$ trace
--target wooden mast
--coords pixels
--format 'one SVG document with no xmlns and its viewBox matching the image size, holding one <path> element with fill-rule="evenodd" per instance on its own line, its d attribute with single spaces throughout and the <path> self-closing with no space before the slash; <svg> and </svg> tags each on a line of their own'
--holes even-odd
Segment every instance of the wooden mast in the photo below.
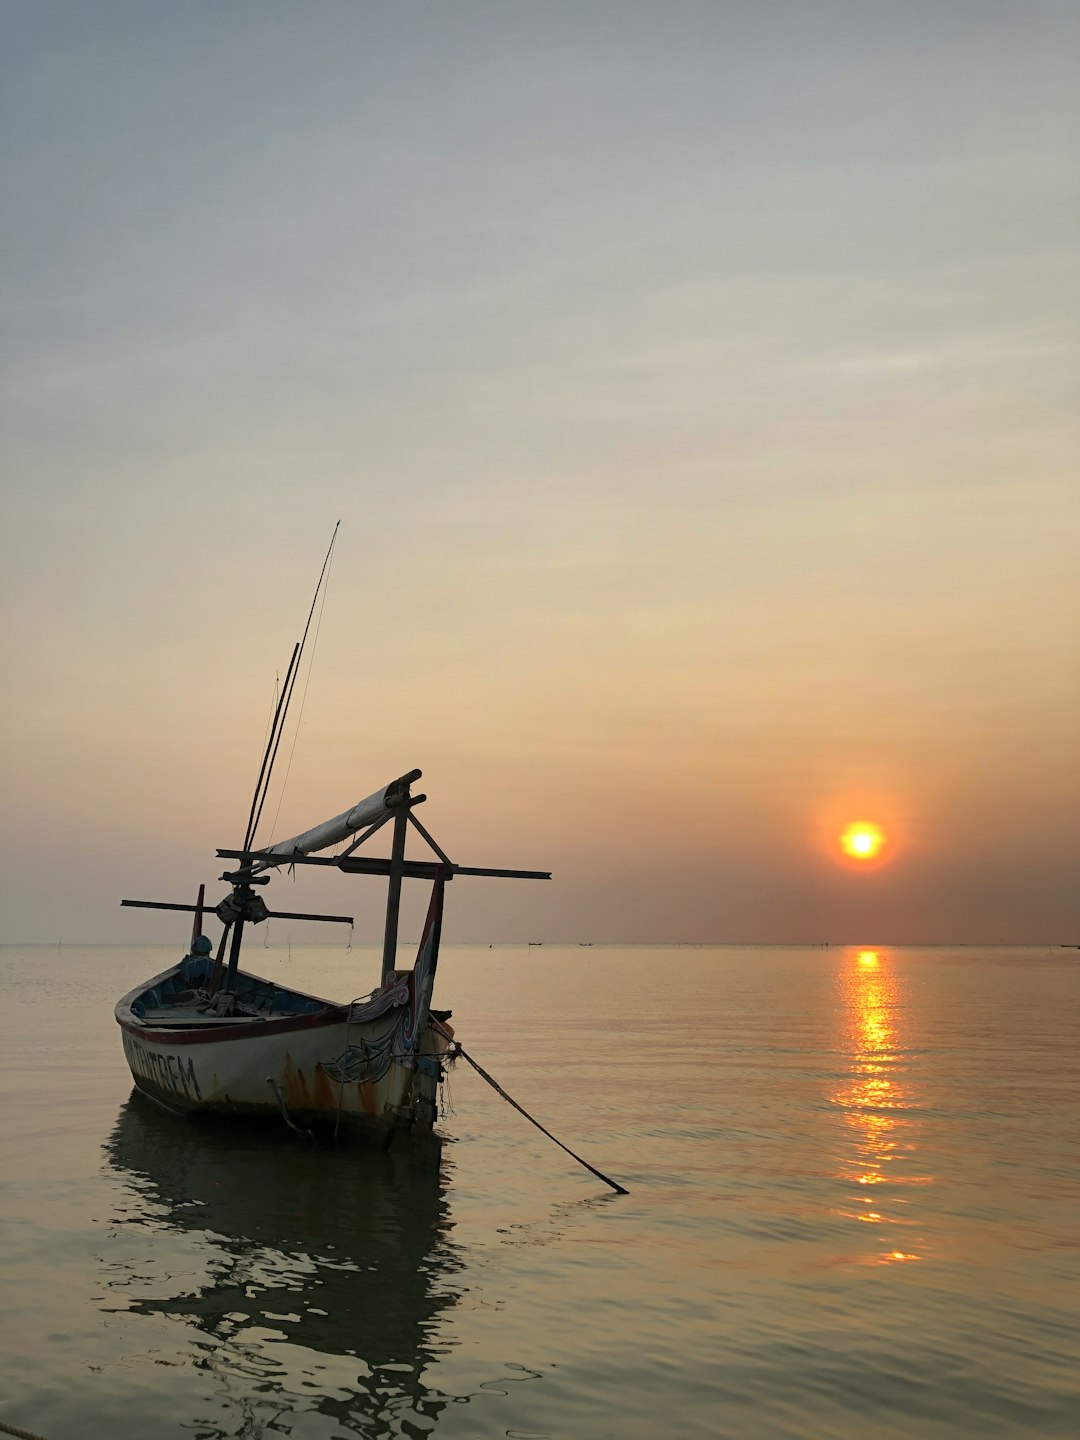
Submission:
<svg viewBox="0 0 1080 1440">
<path fill-rule="evenodd" d="M 225 991 L 231 991 L 235 985 L 245 923 L 244 919 L 240 917 L 236 922 L 233 930 L 229 960 L 224 987 Z"/>
<path fill-rule="evenodd" d="M 397 798 L 394 819 L 392 850 L 390 861 L 381 978 L 381 983 L 385 983 L 389 973 L 396 968 L 396 957 L 399 921 L 401 888 L 405 862 L 405 848 L 410 806 L 409 784 Z"/>
</svg>

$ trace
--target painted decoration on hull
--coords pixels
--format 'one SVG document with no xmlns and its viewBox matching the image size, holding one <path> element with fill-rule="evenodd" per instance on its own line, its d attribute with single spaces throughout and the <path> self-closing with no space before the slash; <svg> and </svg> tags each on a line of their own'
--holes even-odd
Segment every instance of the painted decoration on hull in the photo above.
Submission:
<svg viewBox="0 0 1080 1440">
<path fill-rule="evenodd" d="M 353 1001 L 350 1007 L 348 1020 L 350 1025 L 364 1022 L 379 1018 L 395 1007 L 408 1004 L 411 998 L 411 993 L 408 973 L 390 971 L 384 984 L 365 999 Z"/>
<path fill-rule="evenodd" d="M 340 1055 L 328 1062 L 319 1062 L 318 1068 L 337 1084 L 369 1082 L 377 1082 L 386 1076 L 394 1059 L 403 1055 L 404 1012 L 397 1024 L 383 1036 L 371 1041 L 361 1040 L 356 1044 L 347 1045 Z"/>
<path fill-rule="evenodd" d="M 407 1059 L 415 1051 L 422 1025 L 428 1014 L 439 948 L 444 890 L 444 881 L 440 874 L 435 883 L 414 968 L 411 972 L 390 972 L 382 987 L 364 1002 L 354 1002 L 350 1010 L 349 1023 L 377 1018 L 395 1007 L 401 1007 L 397 1022 L 387 1034 L 373 1041 L 362 1039 L 356 1044 L 347 1044 L 341 1054 L 328 1062 L 320 1062 L 319 1068 L 332 1080 L 340 1084 L 382 1080 L 394 1059 Z"/>
<path fill-rule="evenodd" d="M 376 1018 L 399 1006 L 398 1022 L 383 1036 L 375 1040 L 360 1039 L 357 1044 L 347 1044 L 341 1054 L 329 1062 L 320 1062 L 319 1068 L 337 1084 L 375 1082 L 384 1078 L 395 1059 L 407 1060 L 415 1051 L 422 1024 L 428 1014 L 439 947 L 444 887 L 441 874 L 434 886 L 420 946 L 412 972 L 390 972 L 382 987 L 365 1002 L 355 1002 L 350 1010 L 349 1023 Z"/>
</svg>

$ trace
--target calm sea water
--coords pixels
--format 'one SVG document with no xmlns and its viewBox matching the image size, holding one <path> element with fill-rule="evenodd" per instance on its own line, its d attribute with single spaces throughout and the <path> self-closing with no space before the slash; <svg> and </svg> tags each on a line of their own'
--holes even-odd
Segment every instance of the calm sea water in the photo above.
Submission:
<svg viewBox="0 0 1080 1440">
<path fill-rule="evenodd" d="M 111 1007 L 118 995 L 176 958 L 171 948 L 8 948 L 0 952 L 3 1043 L 2 1420 L 55 1440 L 137 1437 L 461 1437 L 754 1437 L 1075 1436 L 1080 1430 L 1080 951 L 550 947 L 446 950 L 436 1002 L 454 1008 L 459 1038 L 548 1127 L 632 1192 L 616 1197 L 538 1134 L 462 1064 L 453 1074 L 442 1171 L 416 1171 L 405 1155 L 310 1149 L 285 1130 L 253 1134 L 177 1120 L 133 1099 Z M 378 965 L 373 951 L 252 950 L 247 967 L 342 999 L 371 988 Z"/>
</svg>

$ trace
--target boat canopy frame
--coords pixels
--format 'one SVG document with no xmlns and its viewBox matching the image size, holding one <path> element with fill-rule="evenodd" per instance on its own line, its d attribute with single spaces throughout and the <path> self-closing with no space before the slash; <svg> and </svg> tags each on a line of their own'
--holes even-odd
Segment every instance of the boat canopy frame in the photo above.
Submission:
<svg viewBox="0 0 1080 1440">
<path fill-rule="evenodd" d="M 382 983 L 395 968 L 402 879 L 451 880 L 457 875 L 502 878 L 548 880 L 552 872 L 490 867 L 463 866 L 454 863 L 412 812 L 428 797 L 411 794 L 411 784 L 422 777 L 422 771 L 416 768 L 340 815 L 285 842 L 262 848 L 216 849 L 217 858 L 240 862 L 236 869 L 225 871 L 219 878 L 232 886 L 231 894 L 214 909 L 225 928 L 221 943 L 222 951 L 230 928 L 234 927 L 227 982 L 235 976 L 244 924 L 276 918 L 352 924 L 354 917 L 269 910 L 252 886 L 268 884 L 271 876 L 264 872 L 301 865 L 332 867 L 346 874 L 386 876 L 388 883 L 382 962 Z M 357 856 L 355 852 L 391 819 L 394 825 L 390 857 Z M 122 899 L 121 906 L 195 912 L 197 930 L 204 912 L 201 896 L 198 905 Z M 431 861 L 405 858 L 407 833 L 410 823 L 437 858 Z M 310 854 L 308 849 L 327 848 L 349 837 L 348 822 L 355 815 L 362 833 L 338 857 Z M 372 803 L 381 797 L 383 813 Z"/>
</svg>

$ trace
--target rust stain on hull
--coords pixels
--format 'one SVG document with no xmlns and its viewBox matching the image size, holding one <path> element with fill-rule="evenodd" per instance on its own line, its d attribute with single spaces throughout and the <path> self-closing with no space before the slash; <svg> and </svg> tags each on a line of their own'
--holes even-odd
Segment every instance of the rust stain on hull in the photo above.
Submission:
<svg viewBox="0 0 1080 1440">
<path fill-rule="evenodd" d="M 286 1101 L 290 1109 L 331 1113 L 337 1112 L 339 1099 L 336 1086 L 332 1084 L 320 1067 L 316 1066 L 310 1080 L 303 1070 L 296 1065 L 291 1055 L 285 1054 L 283 1085 Z"/>
<path fill-rule="evenodd" d="M 304 1072 L 295 1065 L 291 1055 L 287 1053 L 285 1057 L 282 1084 L 287 1105 L 292 1109 L 307 1110 L 313 1108 Z"/>
</svg>

